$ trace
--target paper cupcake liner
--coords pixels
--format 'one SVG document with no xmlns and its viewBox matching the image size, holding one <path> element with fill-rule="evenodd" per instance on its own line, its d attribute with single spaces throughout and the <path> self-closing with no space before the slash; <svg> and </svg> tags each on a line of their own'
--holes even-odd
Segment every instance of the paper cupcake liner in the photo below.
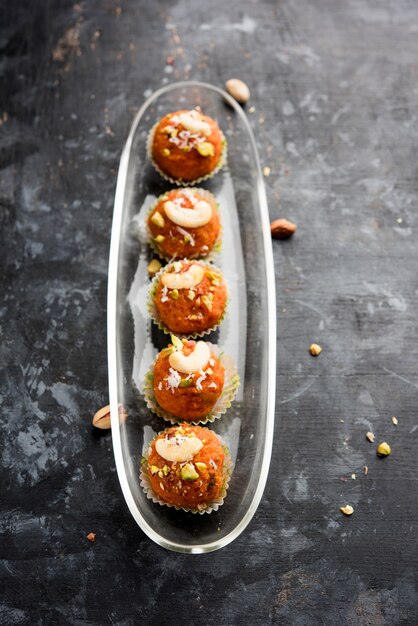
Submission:
<svg viewBox="0 0 418 626">
<path fill-rule="evenodd" d="M 224 386 L 221 395 L 212 409 L 206 416 L 190 421 L 184 418 L 175 416 L 161 407 L 156 400 L 153 388 L 153 381 L 154 363 L 146 374 L 143 387 L 143 391 L 147 407 L 158 416 L 174 425 L 183 422 L 194 425 L 202 425 L 213 422 L 227 412 L 231 405 L 235 397 L 240 384 L 240 380 L 234 360 L 228 355 L 222 353 L 217 345 L 207 342 L 210 349 L 221 362 L 225 369 L 225 373 Z"/>
<path fill-rule="evenodd" d="M 151 442 L 147 444 L 144 450 L 141 462 L 140 473 L 140 484 L 144 491 L 147 498 L 160 505 L 175 509 L 179 511 L 191 512 L 202 515 L 206 513 L 211 513 L 218 510 L 223 504 L 226 496 L 232 472 L 232 462 L 228 447 L 222 441 L 220 436 L 216 435 L 222 446 L 225 453 L 223 471 L 223 483 L 221 491 L 218 497 L 202 509 L 194 509 L 183 507 L 179 507 L 161 500 L 152 489 L 148 475 L 144 469 L 148 459 L 148 449 Z"/>
<path fill-rule="evenodd" d="M 215 325 L 208 329 L 199 332 L 189 333 L 181 333 L 175 332 L 167 328 L 160 320 L 157 308 L 154 302 L 154 296 L 159 281 L 162 275 L 167 269 L 171 263 L 161 268 L 154 277 L 151 283 L 147 305 L 148 312 L 153 321 L 157 324 L 158 328 L 166 334 L 174 334 L 180 338 L 189 338 L 194 339 L 208 335 L 217 329 L 224 319 L 228 308 L 229 297 L 228 295 L 224 310 L 221 317 Z M 227 288 L 227 293 L 229 293 L 228 286 L 221 270 L 205 260 L 200 259 L 199 262 L 204 265 L 209 269 L 220 273 L 222 276 Z M 177 259 L 177 261 L 187 261 L 190 259 Z"/>
<path fill-rule="evenodd" d="M 179 257 L 173 257 L 164 254 L 155 243 L 148 225 L 148 217 L 155 208 L 165 194 L 162 194 L 151 207 L 148 212 L 145 225 L 149 244 L 152 249 L 161 259 L 169 261 L 173 260 L 179 260 Z M 189 255 L 188 259 L 197 259 L 201 258 L 206 260 L 210 260 L 220 252 L 222 248 L 222 235 L 223 229 L 221 222 L 218 237 L 214 244 L 213 248 L 204 256 L 199 254 L 193 255 Z M 215 211 L 219 214 L 219 204 L 214 195 L 207 190 L 202 188 L 193 188 L 192 190 L 205 198 L 209 203 L 214 211 Z"/>
<path fill-rule="evenodd" d="M 166 180 L 175 185 L 186 187 L 195 185 L 211 178 L 222 169 L 227 159 L 227 141 L 222 131 L 220 131 L 222 139 L 222 153 L 218 163 L 214 170 L 206 175 L 191 181 L 183 181 L 169 177 L 167 174 L 162 171 L 155 161 L 152 155 L 152 145 L 155 131 L 160 121 L 160 119 L 151 129 L 148 135 L 146 147 L 147 147 L 147 154 L 150 161 L 158 173 Z"/>
</svg>

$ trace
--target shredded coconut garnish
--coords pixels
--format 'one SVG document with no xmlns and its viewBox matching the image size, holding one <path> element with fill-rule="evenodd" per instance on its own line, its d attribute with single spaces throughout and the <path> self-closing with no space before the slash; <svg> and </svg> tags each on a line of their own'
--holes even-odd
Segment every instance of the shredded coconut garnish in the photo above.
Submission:
<svg viewBox="0 0 418 626">
<path fill-rule="evenodd" d="M 215 365 L 215 361 L 212 357 L 209 361 L 210 366 L 214 367 L 213 366 Z"/>
<path fill-rule="evenodd" d="M 169 375 L 164 379 L 166 382 L 166 389 L 170 389 L 172 393 L 174 393 L 174 389 L 178 387 L 181 380 L 181 377 L 179 373 L 174 369 L 170 367 L 169 370 Z"/>
<path fill-rule="evenodd" d="M 217 464 L 211 459 L 210 458 L 209 463 L 216 471 L 217 467 Z"/>
<path fill-rule="evenodd" d="M 181 195 L 179 197 L 183 196 L 185 198 L 190 202 L 193 207 L 197 204 L 198 200 L 194 194 L 190 189 L 185 189 L 181 191 Z"/>
<path fill-rule="evenodd" d="M 181 261 L 178 261 L 174 263 L 173 264 L 174 273 L 178 273 L 182 271 L 183 265 Z"/>
<path fill-rule="evenodd" d="M 167 295 L 168 291 L 168 290 L 167 286 L 164 286 L 161 293 L 161 302 L 163 303 L 167 301 L 169 299 Z"/>
<path fill-rule="evenodd" d="M 217 387 L 216 383 L 215 382 L 211 382 L 208 386 L 209 388 L 213 388 L 216 389 Z"/>
<path fill-rule="evenodd" d="M 202 389 L 202 384 L 201 384 L 206 378 L 206 373 L 201 370 L 200 371 L 199 373 L 201 374 L 199 378 L 195 381 L 195 385 L 198 390 L 201 391 Z"/>
<path fill-rule="evenodd" d="M 176 226 L 177 230 L 185 237 L 188 237 L 190 245 L 194 247 L 195 245 L 195 240 L 193 236 L 187 231 L 181 227 L 180 226 Z"/>
<path fill-rule="evenodd" d="M 162 390 L 163 385 L 162 387 L 162 381 L 160 381 L 158 385 L 158 389 L 161 390 Z"/>
</svg>

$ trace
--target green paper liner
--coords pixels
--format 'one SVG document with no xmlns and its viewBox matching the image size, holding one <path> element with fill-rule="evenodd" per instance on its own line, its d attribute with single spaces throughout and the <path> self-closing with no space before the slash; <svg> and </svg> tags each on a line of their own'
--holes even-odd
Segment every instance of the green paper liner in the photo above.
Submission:
<svg viewBox="0 0 418 626">
<path fill-rule="evenodd" d="M 227 446 L 222 441 L 221 437 L 216 434 L 216 436 L 220 442 L 224 450 L 225 455 L 223 469 L 223 483 L 221 491 L 218 497 L 213 501 L 207 504 L 204 508 L 198 509 L 194 509 L 183 507 L 179 507 L 164 501 L 157 496 L 152 489 L 147 472 L 144 469 L 148 459 L 148 449 L 151 442 L 146 445 L 142 457 L 140 471 L 140 485 L 144 491 L 147 498 L 160 505 L 175 509 L 202 515 L 206 513 L 211 513 L 218 510 L 223 504 L 226 497 L 232 471 L 232 460 Z"/>
<path fill-rule="evenodd" d="M 169 335 L 174 334 L 180 338 L 189 338 L 194 339 L 203 337 L 210 334 L 218 328 L 224 319 L 227 311 L 228 306 L 229 296 L 227 298 L 223 313 L 221 317 L 216 324 L 208 329 L 199 332 L 189 333 L 179 333 L 171 330 L 163 324 L 159 318 L 158 310 L 154 302 L 154 296 L 159 281 L 161 277 L 174 262 L 183 261 L 187 261 L 190 259 L 178 259 L 170 263 L 160 269 L 152 280 L 149 292 L 147 307 L 148 312 L 151 318 L 156 324 L 160 330 Z M 222 271 L 214 265 L 201 259 L 198 262 L 209 269 L 220 273 L 227 288 L 227 292 L 229 295 L 228 285 L 227 285 Z"/>
<path fill-rule="evenodd" d="M 147 406 L 155 414 L 174 425 L 179 423 L 186 422 L 193 425 L 202 425 L 213 422 L 225 414 L 230 407 L 236 395 L 240 383 L 240 379 L 238 374 L 236 365 L 232 357 L 221 352 L 219 346 L 206 341 L 213 354 L 219 359 L 225 370 L 225 376 L 223 390 L 215 405 L 206 416 L 192 420 L 185 420 L 185 418 L 175 416 L 161 407 L 156 400 L 153 388 L 153 379 L 154 363 L 146 374 L 143 388 L 143 392 Z"/>
<path fill-rule="evenodd" d="M 157 172 L 166 180 L 175 185 L 186 187 L 198 184 L 211 178 L 222 169 L 227 159 L 227 141 L 221 130 L 220 131 L 222 139 L 222 153 L 216 168 L 211 172 L 206 175 L 191 181 L 183 181 L 169 177 L 166 173 L 161 170 L 154 160 L 152 154 L 152 145 L 155 131 L 160 121 L 160 119 L 151 129 L 148 135 L 146 147 L 147 147 L 147 154 L 150 161 Z"/>
<path fill-rule="evenodd" d="M 164 255 L 163 251 L 159 249 L 158 245 L 155 242 L 148 225 L 148 217 L 167 192 L 157 198 L 149 210 L 147 216 L 145 225 L 147 234 L 148 242 L 153 251 L 162 259 L 167 261 L 176 260 L 180 260 L 180 257 Z M 188 258 L 192 260 L 197 259 L 201 259 L 210 260 L 222 251 L 222 232 L 223 230 L 222 223 L 220 223 L 220 229 L 217 240 L 216 240 L 212 249 L 205 255 L 198 253 L 194 255 L 189 255 Z M 190 188 L 191 191 L 199 194 L 207 200 L 211 206 L 213 210 L 219 214 L 219 204 L 214 195 L 207 190 L 202 188 Z"/>
</svg>

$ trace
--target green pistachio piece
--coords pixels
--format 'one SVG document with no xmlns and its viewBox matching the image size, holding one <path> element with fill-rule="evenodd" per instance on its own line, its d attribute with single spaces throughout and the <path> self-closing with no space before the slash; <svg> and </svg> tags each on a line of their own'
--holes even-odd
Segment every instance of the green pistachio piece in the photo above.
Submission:
<svg viewBox="0 0 418 626">
<path fill-rule="evenodd" d="M 179 291 L 177 289 L 173 289 L 171 293 L 171 297 L 173 300 L 177 300 L 179 297 Z"/>
<path fill-rule="evenodd" d="M 198 152 L 200 155 L 205 157 L 210 156 L 214 156 L 214 147 L 212 143 L 208 142 L 202 142 L 198 144 L 197 144 L 196 148 Z"/>
<path fill-rule="evenodd" d="M 179 386 L 180 388 L 184 388 L 190 386 L 192 383 L 193 382 L 191 378 L 189 379 L 183 379 L 179 382 Z"/>
<path fill-rule="evenodd" d="M 163 228 L 165 224 L 165 221 L 162 215 L 157 211 L 150 218 L 152 223 L 158 227 Z"/>
<path fill-rule="evenodd" d="M 155 237 L 154 240 L 157 243 L 162 243 L 165 239 L 166 238 L 162 235 L 159 235 Z"/>
<path fill-rule="evenodd" d="M 173 334 L 171 334 L 171 342 L 176 350 L 182 351 L 183 349 L 183 343 L 178 337 Z"/>
<path fill-rule="evenodd" d="M 152 465 L 150 467 L 151 474 L 153 475 L 159 472 L 160 470 L 160 468 L 158 466 Z"/>
<path fill-rule="evenodd" d="M 201 471 L 205 470 L 207 466 L 206 465 L 205 463 L 200 462 L 196 462 L 195 465 L 198 470 Z"/>
<path fill-rule="evenodd" d="M 212 303 L 208 296 L 205 295 L 201 297 L 201 299 L 203 303 L 209 311 L 212 311 Z"/>
<path fill-rule="evenodd" d="M 180 473 L 180 475 L 181 479 L 187 481 L 191 481 L 195 480 L 199 478 L 199 475 L 196 471 L 193 464 L 191 463 L 187 463 L 181 468 Z"/>
<path fill-rule="evenodd" d="M 164 148 L 162 151 L 162 155 L 165 157 L 171 156 L 170 155 L 171 153 L 169 149 L 168 148 Z"/>
</svg>

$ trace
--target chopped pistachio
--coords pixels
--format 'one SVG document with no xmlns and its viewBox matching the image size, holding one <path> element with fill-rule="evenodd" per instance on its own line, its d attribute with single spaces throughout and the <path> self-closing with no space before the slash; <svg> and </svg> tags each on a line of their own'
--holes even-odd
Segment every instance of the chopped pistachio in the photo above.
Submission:
<svg viewBox="0 0 418 626">
<path fill-rule="evenodd" d="M 152 259 L 148 265 L 147 269 L 150 276 L 154 276 L 161 268 L 162 266 L 161 262 L 157 259 Z"/>
<path fill-rule="evenodd" d="M 166 476 L 167 476 L 170 471 L 170 467 L 166 465 L 162 468 L 162 471 L 165 477 Z"/>
<path fill-rule="evenodd" d="M 183 239 L 184 243 L 187 244 L 191 242 L 191 236 L 189 235 L 185 235 Z"/>
<path fill-rule="evenodd" d="M 193 300 L 195 299 L 195 295 L 196 295 L 195 291 L 191 290 L 189 290 L 187 296 L 189 300 Z"/>
<path fill-rule="evenodd" d="M 340 507 L 340 511 L 345 515 L 349 516 L 353 514 L 354 510 L 354 509 L 351 505 L 347 505 L 344 507 Z"/>
<path fill-rule="evenodd" d="M 313 343 L 310 346 L 309 351 L 311 355 L 316 357 L 317 356 L 322 352 L 322 348 L 317 344 Z"/>
<path fill-rule="evenodd" d="M 179 297 L 179 291 L 177 289 L 173 289 L 171 292 L 171 297 L 173 300 L 177 300 Z"/>
<path fill-rule="evenodd" d="M 164 148 L 162 151 L 162 155 L 165 157 L 171 156 L 170 155 L 171 153 L 169 149 L 168 148 Z"/>
<path fill-rule="evenodd" d="M 208 296 L 205 295 L 201 298 L 203 303 L 209 311 L 212 311 L 212 303 Z"/>
<path fill-rule="evenodd" d="M 160 234 L 161 235 L 157 235 L 154 239 L 155 242 L 158 243 L 162 243 L 165 239 L 165 237 L 164 236 Z"/>
<path fill-rule="evenodd" d="M 150 467 L 151 474 L 153 475 L 157 473 L 158 473 L 160 468 L 158 466 L 152 465 Z"/>
<path fill-rule="evenodd" d="M 171 342 L 176 350 L 182 351 L 183 349 L 183 345 L 182 341 L 178 337 L 173 334 L 170 335 L 171 339 Z"/>
<path fill-rule="evenodd" d="M 199 478 L 199 474 L 196 471 L 193 464 L 191 463 L 187 463 L 181 468 L 180 472 L 180 476 L 182 480 L 191 481 L 195 480 Z"/>
<path fill-rule="evenodd" d="M 165 224 L 165 221 L 163 216 L 157 210 L 150 218 L 152 223 L 158 227 L 163 228 Z"/>
<path fill-rule="evenodd" d="M 397 426 L 398 425 L 398 421 L 397 417 L 393 416 L 392 416 L 391 420 L 392 420 L 393 425 Z"/>
<path fill-rule="evenodd" d="M 179 386 L 180 388 L 184 388 L 190 386 L 192 383 L 193 382 L 191 378 L 189 379 L 183 379 L 179 382 Z"/>
<path fill-rule="evenodd" d="M 387 456 L 391 454 L 391 449 L 388 443 L 386 442 L 382 442 L 377 448 L 377 455 L 380 456 Z"/>
<path fill-rule="evenodd" d="M 191 147 L 188 145 L 187 145 L 183 147 L 183 152 L 185 153 L 189 153 L 191 151 Z"/>
<path fill-rule="evenodd" d="M 374 442 L 375 436 L 372 432 L 371 433 L 370 431 L 366 433 L 366 437 L 370 442 Z"/>
<path fill-rule="evenodd" d="M 214 147 L 212 143 L 208 142 L 202 142 L 197 144 L 196 148 L 198 152 L 200 155 L 205 157 L 209 156 L 213 157 L 214 155 Z"/>
<path fill-rule="evenodd" d="M 174 352 L 175 352 L 175 348 L 173 347 L 167 347 L 161 351 L 161 355 L 164 357 L 168 357 L 169 356 Z"/>
<path fill-rule="evenodd" d="M 214 294 L 213 293 L 209 293 L 208 296 L 209 300 L 212 302 L 214 298 Z"/>
<path fill-rule="evenodd" d="M 195 465 L 199 471 L 202 471 L 206 469 L 206 464 L 202 462 L 196 462 Z"/>
</svg>

